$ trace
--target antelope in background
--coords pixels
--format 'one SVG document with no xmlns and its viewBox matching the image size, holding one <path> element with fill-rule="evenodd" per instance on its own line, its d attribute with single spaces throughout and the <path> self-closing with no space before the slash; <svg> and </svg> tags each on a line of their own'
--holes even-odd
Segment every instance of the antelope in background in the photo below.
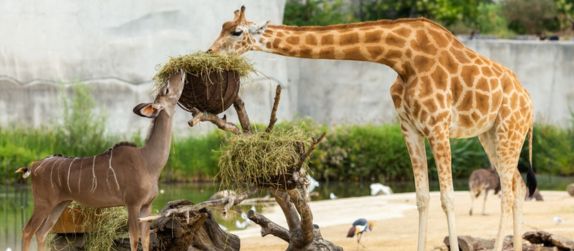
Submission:
<svg viewBox="0 0 574 251">
<path fill-rule="evenodd" d="M 473 215 L 473 208 L 474 200 L 479 197 L 481 193 L 484 193 L 484 198 L 482 210 L 482 215 L 485 215 L 485 205 L 488 193 L 490 190 L 494 190 L 495 196 L 501 189 L 499 176 L 494 168 L 490 168 L 488 169 L 478 169 L 473 171 L 470 176 L 468 181 L 469 189 L 471 196 L 471 204 L 469 212 L 469 215 Z"/>
<path fill-rule="evenodd" d="M 130 143 L 120 143 L 103 153 L 95 156 L 87 157 L 64 157 L 57 155 L 51 156 L 36 162 L 29 168 L 22 168 L 17 171 L 25 177 L 31 176 L 34 205 L 33 213 L 23 230 L 23 250 L 28 251 L 32 236 L 36 234 L 38 249 L 45 250 L 45 238 L 64 210 L 73 201 L 90 207 L 101 208 L 119 206 L 126 206 L 128 211 L 128 218 L 130 245 L 132 251 L 137 250 L 141 227 L 141 241 L 144 251 L 149 250 L 149 240 L 150 228 L 147 222 L 139 223 L 138 218 L 148 216 L 151 212 L 151 205 L 158 192 L 158 181 L 162 170 L 168 159 L 170 150 L 172 121 L 176 105 L 181 95 L 185 81 L 185 74 L 181 72 L 169 79 L 167 85 L 160 90 L 153 103 L 145 103 L 137 105 L 133 110 L 136 114 L 144 117 L 153 118 L 152 125 L 143 147 L 139 148 Z"/>
</svg>

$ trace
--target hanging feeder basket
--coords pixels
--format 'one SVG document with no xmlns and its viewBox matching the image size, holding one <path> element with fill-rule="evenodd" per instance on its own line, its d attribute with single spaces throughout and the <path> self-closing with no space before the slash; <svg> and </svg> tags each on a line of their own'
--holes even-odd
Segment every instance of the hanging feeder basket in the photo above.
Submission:
<svg viewBox="0 0 574 251">
<path fill-rule="evenodd" d="M 230 54 L 215 54 L 199 52 L 192 54 L 172 58 L 164 65 L 161 68 L 154 78 L 156 84 L 156 88 L 159 89 L 167 83 L 167 79 L 182 70 L 186 73 L 186 82 L 181 96 L 178 104 L 185 110 L 190 111 L 195 108 L 203 112 L 218 114 L 228 109 L 237 99 L 240 86 L 240 77 L 244 76 L 253 71 L 252 66 L 238 55 Z"/>
<path fill-rule="evenodd" d="M 228 109 L 234 102 L 237 98 L 240 86 L 240 77 L 238 72 L 234 71 L 226 71 L 222 72 L 212 72 L 209 74 L 202 74 L 186 73 L 186 82 L 181 96 L 179 100 L 179 104 L 184 109 L 188 111 L 195 107 L 201 111 L 205 111 L 210 113 L 217 114 L 221 113 Z"/>
</svg>

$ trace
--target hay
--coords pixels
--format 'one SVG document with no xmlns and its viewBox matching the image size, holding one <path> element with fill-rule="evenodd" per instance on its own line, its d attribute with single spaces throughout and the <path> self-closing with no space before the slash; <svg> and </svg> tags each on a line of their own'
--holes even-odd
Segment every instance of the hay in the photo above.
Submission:
<svg viewBox="0 0 574 251">
<path fill-rule="evenodd" d="M 165 85 L 168 79 L 182 69 L 187 73 L 208 76 L 213 72 L 222 73 L 226 71 L 236 71 L 240 76 L 244 76 L 253 71 L 252 65 L 239 55 L 233 54 L 216 54 L 200 52 L 171 58 L 166 64 L 162 66 L 158 72 L 154 77 L 154 81 L 157 89 Z"/>
<path fill-rule="evenodd" d="M 92 230 L 86 234 L 87 238 L 84 246 L 82 250 L 90 251 L 111 250 L 115 240 L 123 238 L 127 235 L 127 222 L 128 218 L 127 214 L 127 210 L 123 207 L 101 208 L 101 209 L 86 207 L 73 202 L 69 207 L 71 208 L 78 209 L 82 213 L 78 217 L 84 219 L 83 225 L 85 230 L 86 228 Z"/>
<path fill-rule="evenodd" d="M 259 132 L 252 134 L 233 135 L 221 149 L 221 156 L 219 160 L 219 169 L 218 178 L 220 179 L 222 189 L 247 190 L 253 186 L 259 186 L 265 183 L 273 183 L 277 176 L 291 174 L 301 159 L 301 153 L 302 147 L 306 149 L 311 145 L 311 138 L 300 130 L 295 128 L 287 129 L 277 128 L 270 133 L 264 132 Z M 306 168 L 305 163 L 301 168 Z"/>
</svg>

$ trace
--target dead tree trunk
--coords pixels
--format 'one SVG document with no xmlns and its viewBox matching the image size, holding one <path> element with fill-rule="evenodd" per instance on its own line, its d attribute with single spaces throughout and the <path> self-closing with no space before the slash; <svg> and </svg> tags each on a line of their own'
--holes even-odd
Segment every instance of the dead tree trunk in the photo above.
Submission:
<svg viewBox="0 0 574 251">
<path fill-rule="evenodd" d="M 152 244 L 153 250 L 166 251 L 193 250 L 203 250 L 232 251 L 239 250 L 240 246 L 240 239 L 235 235 L 229 233 L 221 229 L 219 225 L 213 218 L 207 207 L 227 207 L 229 203 L 236 205 L 246 198 L 245 194 L 237 197 L 228 197 L 220 199 L 206 201 L 195 205 L 188 201 L 182 200 L 169 202 L 159 215 L 151 216 L 139 219 L 142 221 L 153 221 L 151 225 L 152 235 Z"/>
<path fill-rule="evenodd" d="M 278 225 L 264 216 L 253 211 L 248 211 L 248 218 L 262 227 L 261 232 L 263 237 L 270 234 L 280 238 L 289 243 L 287 250 L 322 251 L 338 251 L 343 249 L 323 238 L 317 225 L 313 224 L 313 215 L 304 197 L 306 186 L 308 182 L 306 178 L 306 174 L 302 166 L 315 148 L 322 140 L 326 136 L 323 133 L 321 136 L 313 140 L 312 144 L 306 150 L 303 144 L 295 146 L 299 149 L 300 161 L 293 168 L 286 173 L 278 175 L 268 180 L 263 180 L 258 184 L 258 188 L 269 189 L 275 200 L 281 208 L 284 214 L 288 224 L 288 229 Z M 239 134 L 239 128 L 235 125 L 215 116 L 208 117 L 196 111 L 190 125 L 196 124 L 202 121 L 209 121 L 217 125 L 220 129 Z M 234 105 L 237 110 L 243 133 L 251 133 L 249 120 L 242 101 L 238 99 Z M 269 123 L 266 132 L 271 132 L 277 120 L 276 115 L 277 110 L 280 99 L 281 87 L 277 86 L 274 102 Z"/>
</svg>

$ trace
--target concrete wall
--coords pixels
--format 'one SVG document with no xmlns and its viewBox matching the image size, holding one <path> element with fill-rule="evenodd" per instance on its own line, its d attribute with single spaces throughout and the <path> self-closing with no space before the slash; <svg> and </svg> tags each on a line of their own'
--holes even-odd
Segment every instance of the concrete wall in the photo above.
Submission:
<svg viewBox="0 0 574 251">
<path fill-rule="evenodd" d="M 3 112 L 0 116 L 0 126 L 21 125 L 38 127 L 60 121 L 63 113 L 63 100 L 69 97 L 71 91 L 63 91 L 70 83 L 85 82 L 91 86 L 99 109 L 108 117 L 107 124 L 108 131 L 118 133 L 145 132 L 150 120 L 138 117 L 130 111 L 138 103 L 151 101 L 151 80 L 159 64 L 167 62 L 170 57 L 206 49 L 217 36 L 223 22 L 232 19 L 234 10 L 245 4 L 249 18 L 260 21 L 270 20 L 276 24 L 282 21 L 284 1 L 245 0 L 241 2 L 230 0 L 172 0 L 156 1 L 152 0 L 98 1 L 22 0 L 2 0 L 0 4 L 0 35 L 0 108 Z M 268 112 L 251 112 L 250 116 L 256 121 L 266 121 L 272 102 L 275 84 L 287 84 L 286 63 L 284 59 L 259 55 L 249 55 L 259 71 L 274 78 L 268 78 L 263 75 L 253 75 L 243 81 L 241 93 L 248 109 Z M 189 130 L 186 122 L 191 115 L 180 110 L 176 115 L 176 132 L 189 133 L 202 129 Z M 289 98 L 284 98 L 278 115 L 284 118 L 291 118 Z M 285 96 L 289 97 L 289 87 L 285 86 Z"/>
<path fill-rule="evenodd" d="M 217 35 L 221 24 L 232 17 L 232 12 L 242 4 L 246 4 L 248 18 L 259 23 L 269 19 L 274 23 L 281 23 L 284 1 L 245 0 L 241 3 L 231 0 L 168 0 L 164 1 L 142 0 L 112 1 L 0 0 L 0 35 L 0 99 L 0 126 L 21 125 L 38 127 L 56 123 L 62 119 L 64 99 L 69 99 L 70 91 L 62 91 L 74 82 L 85 82 L 91 86 L 98 104 L 97 109 L 106 114 L 108 131 L 118 134 L 144 132 L 150 121 L 132 114 L 131 110 L 137 103 L 151 101 L 151 80 L 159 64 L 166 62 L 169 57 L 206 49 Z M 280 120 L 309 116 L 321 122 L 330 124 L 353 123 L 377 123 L 395 121 L 396 114 L 391 103 L 389 89 L 397 74 L 384 65 L 361 62 L 296 59 L 256 52 L 246 54 L 259 72 L 243 80 L 240 94 L 245 101 L 250 117 L 256 122 L 267 123 L 276 83 L 285 86 L 279 113 Z M 514 70 L 533 97 L 538 121 L 561 125 L 568 125 L 574 92 L 574 44 L 531 41 L 480 40 L 465 42 L 469 46 Z M 205 125 L 190 130 L 186 125 L 190 115 L 180 109 L 176 114 L 175 130 L 179 134 L 200 133 L 213 127 Z M 232 108 L 228 113 L 231 121 L 236 121 Z"/>
</svg>

